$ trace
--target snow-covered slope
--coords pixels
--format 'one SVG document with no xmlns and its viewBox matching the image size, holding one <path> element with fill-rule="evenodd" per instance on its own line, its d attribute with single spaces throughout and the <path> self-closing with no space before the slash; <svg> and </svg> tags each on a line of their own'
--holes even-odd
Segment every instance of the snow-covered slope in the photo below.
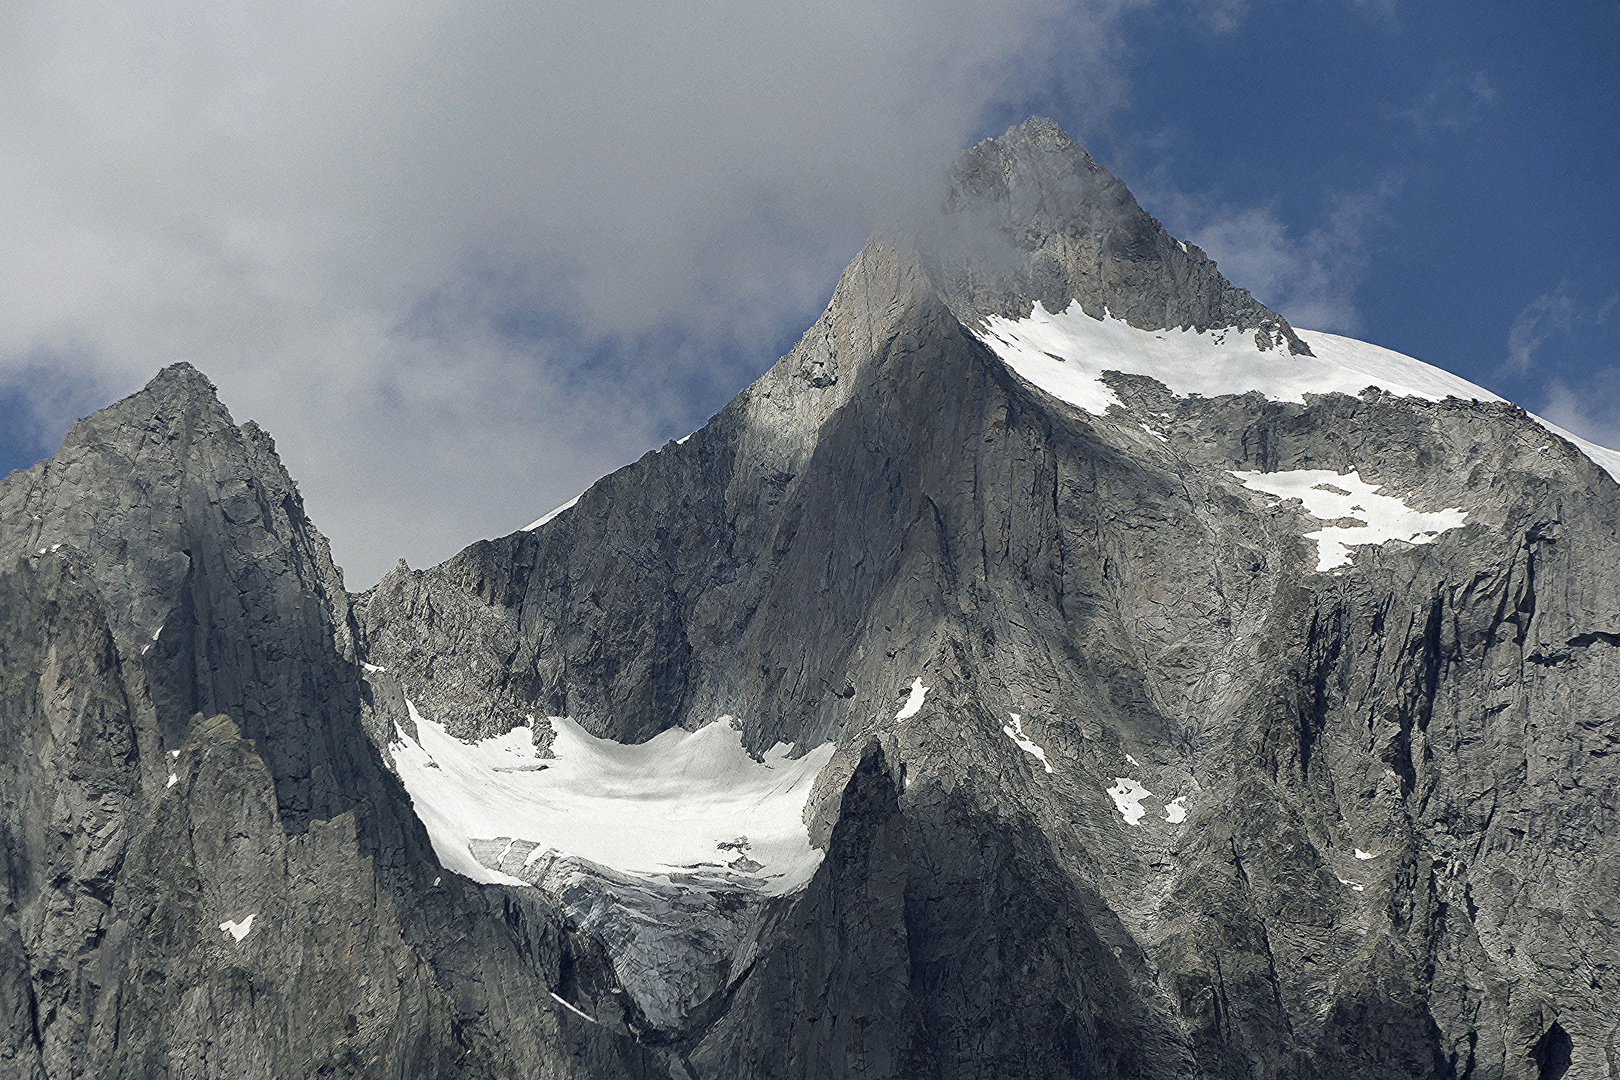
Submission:
<svg viewBox="0 0 1620 1080">
<path fill-rule="evenodd" d="M 555 733 L 550 758 L 539 757 L 528 726 L 477 743 L 458 740 L 408 703 L 418 734 L 414 740 L 401 728 L 391 749 L 400 776 L 444 866 L 479 882 L 530 884 L 481 863 L 472 849 L 475 841 L 531 842 L 530 864 L 550 853 L 576 856 L 622 872 L 652 877 L 694 867 L 759 883 L 758 891 L 775 896 L 804 885 L 823 855 L 811 846 L 802 814 L 814 780 L 834 752 L 830 742 L 796 759 L 782 743 L 756 761 L 743 749 L 739 732 L 726 716 L 695 732 L 672 729 L 639 746 L 594 737 L 567 717 L 547 718 Z"/>
<path fill-rule="evenodd" d="M 1380 346 L 1325 332 L 1297 330 L 1316 356 L 1293 355 L 1279 348 L 1260 349 L 1253 335 L 1234 330 L 1140 330 L 1117 318 L 1093 319 L 1073 303 L 1062 313 L 1050 313 L 1037 301 L 1029 318 L 1015 320 L 992 315 L 974 332 L 1014 371 L 1043 390 L 1083 410 L 1101 415 L 1120 401 L 1100 377 L 1110 371 L 1151 376 L 1179 396 L 1215 396 L 1258 392 L 1273 400 L 1303 402 L 1307 394 L 1341 393 L 1355 396 L 1371 385 L 1397 395 L 1438 401 L 1450 397 L 1487 402 L 1503 400 L 1487 390 L 1439 368 Z M 1615 478 L 1620 480 L 1620 452 L 1601 447 L 1537 417 L 1546 429 L 1572 442 Z"/>
</svg>

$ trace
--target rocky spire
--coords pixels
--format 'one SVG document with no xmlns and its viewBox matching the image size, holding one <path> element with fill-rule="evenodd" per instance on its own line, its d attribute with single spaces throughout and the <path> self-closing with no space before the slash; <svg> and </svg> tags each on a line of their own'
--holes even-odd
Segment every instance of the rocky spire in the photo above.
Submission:
<svg viewBox="0 0 1620 1080">
<path fill-rule="evenodd" d="M 1193 328 L 1201 331 L 1228 327 L 1253 332 L 1262 348 L 1285 347 L 1293 354 L 1310 355 L 1310 350 L 1282 317 L 1224 278 L 1203 250 L 1174 238 L 1138 204 L 1127 188 L 1052 120 L 1036 116 L 969 150 L 955 169 L 937 226 L 922 230 L 919 243 L 937 283 L 957 316 L 970 325 L 988 316 L 1027 317 L 1035 302 L 1056 313 L 1074 302 L 1095 319 L 1107 313 L 1140 329 Z"/>
</svg>

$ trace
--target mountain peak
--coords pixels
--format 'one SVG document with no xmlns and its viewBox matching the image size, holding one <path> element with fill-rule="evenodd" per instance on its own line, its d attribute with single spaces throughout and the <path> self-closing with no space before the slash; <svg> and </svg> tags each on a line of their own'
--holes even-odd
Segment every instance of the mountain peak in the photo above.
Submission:
<svg viewBox="0 0 1620 1080">
<path fill-rule="evenodd" d="M 197 401 L 215 403 L 219 401 L 217 388 L 207 376 L 189 362 L 182 361 L 163 367 L 146 385 L 139 394 L 171 401 Z"/>
<path fill-rule="evenodd" d="M 1066 155 L 1079 160 L 1089 170 L 1101 169 L 1081 142 L 1073 137 L 1057 122 L 1045 116 L 1033 115 L 1020 123 L 1009 127 L 1001 136 L 982 140 L 979 146 L 994 145 L 1004 150 L 1019 148 L 1050 154 Z"/>
<path fill-rule="evenodd" d="M 1075 303 L 1095 319 L 1111 315 L 1141 329 L 1232 329 L 1254 333 L 1261 348 L 1282 347 L 1293 354 L 1311 354 L 1283 317 L 1226 279 L 1204 252 L 1173 237 L 1139 205 L 1129 190 L 1053 120 L 1035 115 L 969 150 L 953 171 L 938 226 L 918 242 L 953 311 L 970 326 L 992 316 L 1027 318 L 1037 301 L 1054 314 Z"/>
</svg>

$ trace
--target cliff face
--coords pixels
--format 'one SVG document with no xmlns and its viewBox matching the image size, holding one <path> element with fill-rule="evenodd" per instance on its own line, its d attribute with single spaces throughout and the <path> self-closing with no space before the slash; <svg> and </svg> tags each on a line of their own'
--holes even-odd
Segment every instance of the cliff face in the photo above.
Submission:
<svg viewBox="0 0 1620 1080">
<path fill-rule="evenodd" d="M 639 1052 L 604 1032 L 571 1039 L 545 991 L 566 986 L 572 955 L 596 956 L 586 942 L 575 949 L 553 909 L 539 897 L 491 898 L 438 867 L 405 795 L 363 729 L 366 688 L 354 659 L 354 626 L 341 580 L 266 436 L 250 424 L 238 429 L 199 373 L 183 365 L 163 372 L 145 391 L 75 426 L 55 460 L 11 476 L 0 489 L 0 882 L 0 977 L 7 1019 L 0 1071 L 20 1077 L 117 1076 L 488 1075 L 544 1066 L 571 1076 L 576 1059 L 633 1071 Z"/>
<path fill-rule="evenodd" d="M 740 1077 L 1620 1077 L 1616 819 L 1620 705 L 1620 485 L 1588 456 L 1512 405 L 1393 353 L 1290 327 L 1165 233 L 1076 143 L 1036 119 L 969 153 L 936 233 L 874 239 L 798 346 L 697 433 L 603 479 L 550 521 L 349 598 L 263 434 L 232 425 L 199 375 L 181 368 L 76 429 L 56 459 L 0 487 L 6 899 L 0 1002 L 15 1017 L 0 1062 L 26 1076 L 191 1070 L 297 1076 L 328 1067 L 364 1074 Z M 711 859 L 652 869 L 567 845 L 568 771 L 593 762 L 603 798 L 651 799 L 621 776 L 664 776 L 724 793 L 750 770 L 703 756 L 729 728 L 765 769 L 818 752 L 829 761 L 796 797 L 820 860 L 802 888 L 782 889 L 749 802 Z M 528 820 L 444 811 L 483 793 L 555 808 Z M 460 773 L 456 736 L 512 756 Z M 245 937 L 214 929 L 256 914 Z"/>
</svg>

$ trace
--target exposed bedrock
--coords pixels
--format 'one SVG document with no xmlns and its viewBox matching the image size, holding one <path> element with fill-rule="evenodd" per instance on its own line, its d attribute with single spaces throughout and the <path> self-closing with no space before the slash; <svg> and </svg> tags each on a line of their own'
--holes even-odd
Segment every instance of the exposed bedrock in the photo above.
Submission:
<svg viewBox="0 0 1620 1080">
<path fill-rule="evenodd" d="M 665 722 L 697 727 L 723 713 L 744 719 L 751 747 L 836 739 L 841 748 L 810 806 L 812 834 L 826 839 L 864 739 L 878 734 L 907 786 L 899 801 L 910 832 L 926 831 L 935 799 L 955 800 L 932 845 L 910 840 L 906 880 L 953 881 L 950 898 L 980 913 L 977 938 L 948 920 L 907 937 L 913 975 L 929 951 L 973 958 L 909 985 L 920 1019 L 887 1049 L 898 1075 L 1049 1075 L 1396 1076 L 1538 1076 L 1568 1038 L 1573 1066 L 1605 1069 L 1615 1023 L 1604 1003 L 1613 962 L 1613 855 L 1591 844 L 1611 828 L 1616 685 L 1615 483 L 1511 405 L 1398 398 L 1376 390 L 1289 403 L 1252 395 L 1177 399 L 1141 376 L 1114 380 L 1124 406 L 1105 417 L 1079 413 L 1016 378 L 961 326 L 917 259 L 877 241 L 856 261 L 806 342 L 698 433 L 597 484 L 570 510 L 534 532 L 480 544 L 433 571 L 399 571 L 359 604 L 364 646 L 467 732 L 527 709 L 572 715 L 599 734 L 637 741 Z M 1422 543 L 1356 547 L 1348 570 L 1321 574 L 1304 509 L 1243 487 L 1232 471 L 1350 470 L 1419 510 L 1466 507 L 1467 523 Z M 1097 936 L 1122 970 L 1091 991 L 1046 940 L 1026 946 L 1045 968 L 984 967 L 987 947 L 1025 948 L 1026 927 L 1004 890 L 1043 876 L 1052 883 L 1039 927 Z M 726 1016 L 699 1045 L 701 1060 L 746 1076 L 748 1047 L 792 1039 L 800 1008 L 745 981 Z M 1020 1030 L 961 982 L 984 977 L 1003 998 L 1044 1002 L 1019 1058 L 984 1032 Z M 964 861 L 982 847 L 1042 851 L 1040 866 Z M 894 720 L 916 677 L 931 689 L 915 718 Z M 1133 824 L 1108 791 L 1146 791 Z M 809 931 L 772 928 L 785 947 Z M 1126 1030 L 1136 1050 L 1109 1058 Z"/>
<path fill-rule="evenodd" d="M 1034 120 L 969 155 L 946 206 L 958 233 L 884 234 L 860 252 L 802 342 L 701 430 L 601 480 L 549 522 L 349 596 L 264 434 L 233 424 L 200 374 L 182 367 L 75 428 L 59 456 L 0 486 L 0 916 L 4 1075 L 392 1075 L 612 1077 L 1568 1078 L 1619 1076 L 1620 485 L 1583 452 L 1505 402 L 1389 392 L 1178 394 L 1145 369 L 1103 372 L 1110 405 L 1092 411 L 1021 376 L 980 338 L 985 321 L 1079 308 L 1148 352 L 1236 329 L 1257 359 L 1316 365 L 1293 330 L 1148 219 L 1121 186 L 1050 125 Z M 410 711 L 464 739 L 534 734 L 516 785 L 576 752 L 545 719 L 571 717 L 592 736 L 631 745 L 735 716 L 755 768 L 832 743 L 802 817 L 821 858 L 803 889 L 777 898 L 748 884 L 753 860 L 629 873 L 494 827 L 461 840 L 476 866 L 536 885 L 478 885 L 438 865 L 445 822 L 418 820 L 395 752 L 423 737 Z M 1410 522 L 1364 543 L 1376 514 Z M 1328 542 L 1345 541 L 1343 563 L 1319 569 Z M 1351 504 L 1322 519 L 1323 492 Z"/>
<path fill-rule="evenodd" d="M 0 496 L 0 988 L 7 1019 L 0 1075 L 25 1077 L 138 1076 L 375 1076 L 636 1075 L 654 1062 L 619 1025 L 578 1025 L 548 994 L 590 991 L 610 1001 L 606 958 L 535 891 L 483 890 L 439 869 L 406 796 L 362 728 L 362 689 L 346 593 L 267 437 L 249 425 L 238 429 L 198 372 L 184 366 L 165 370 L 146 390 L 78 424 L 55 459 L 9 477 Z"/>
</svg>

